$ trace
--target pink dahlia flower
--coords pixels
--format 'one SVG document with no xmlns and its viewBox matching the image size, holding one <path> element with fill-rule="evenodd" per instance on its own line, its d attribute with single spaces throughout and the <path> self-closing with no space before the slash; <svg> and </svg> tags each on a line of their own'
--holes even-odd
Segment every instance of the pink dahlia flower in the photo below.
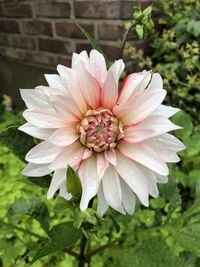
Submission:
<svg viewBox="0 0 200 267">
<path fill-rule="evenodd" d="M 89 57 L 85 50 L 79 54 L 74 53 L 72 59 L 72 67 L 68 68 L 59 64 L 57 70 L 59 75 L 55 74 L 45 76 L 49 86 L 40 86 L 33 89 L 21 89 L 21 95 L 27 107 L 23 115 L 27 122 L 18 129 L 43 141 L 30 150 L 26 156 L 28 163 L 22 173 L 27 176 L 42 176 L 52 173 L 52 179 L 47 196 L 50 200 L 58 189 L 59 194 L 67 200 L 71 199 L 71 194 L 67 192 L 66 183 L 66 172 L 68 164 L 78 172 L 82 186 L 82 195 L 80 203 L 80 210 L 87 209 L 89 201 L 97 194 L 98 200 L 98 213 L 103 215 L 109 206 L 123 214 L 134 214 L 136 195 L 144 206 L 149 206 L 148 196 L 158 197 L 157 183 L 167 183 L 168 169 L 166 162 L 178 162 L 179 158 L 176 153 L 186 147 L 175 137 L 167 132 L 180 128 L 172 123 L 168 118 L 176 113 L 178 109 L 160 104 L 166 96 L 161 76 L 157 73 L 153 74 L 149 71 L 131 74 L 126 77 L 119 92 L 119 80 L 125 66 L 121 59 L 114 62 L 112 66 L 107 71 L 104 57 L 97 50 L 92 50 Z"/>
</svg>

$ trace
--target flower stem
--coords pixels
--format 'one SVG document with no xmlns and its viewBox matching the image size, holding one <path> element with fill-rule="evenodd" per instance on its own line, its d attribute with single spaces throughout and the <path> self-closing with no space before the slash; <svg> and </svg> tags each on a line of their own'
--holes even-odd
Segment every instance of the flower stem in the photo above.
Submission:
<svg viewBox="0 0 200 267">
<path fill-rule="evenodd" d="M 124 49 L 128 36 L 130 32 L 133 27 L 134 25 L 135 27 L 135 21 L 132 21 L 132 22 L 129 26 L 127 30 L 125 32 L 123 36 L 123 37 L 120 49 L 120 58 L 123 59 L 123 55 Z"/>
<path fill-rule="evenodd" d="M 84 267 L 86 262 L 85 251 L 87 243 L 87 239 L 86 239 L 85 235 L 83 235 L 81 243 L 79 258 L 79 262 L 78 267 Z"/>
</svg>

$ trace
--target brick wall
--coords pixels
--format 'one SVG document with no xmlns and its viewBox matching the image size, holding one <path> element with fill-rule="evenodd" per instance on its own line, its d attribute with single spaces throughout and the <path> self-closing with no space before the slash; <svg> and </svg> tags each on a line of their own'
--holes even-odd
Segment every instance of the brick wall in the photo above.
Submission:
<svg viewBox="0 0 200 267">
<path fill-rule="evenodd" d="M 129 19 L 131 15 L 132 6 L 140 4 L 143 7 L 149 4 L 149 0 L 132 1 L 120 0 L 92 0 L 88 1 L 80 0 L 48 0 L 44 1 L 36 0 L 0 0 L 0 55 L 20 61 L 52 68 L 59 63 L 69 65 L 72 52 L 91 49 L 84 37 L 75 24 L 76 21 L 82 26 L 100 42 L 105 52 L 109 54 L 110 58 L 114 59 L 118 58 L 119 52 L 115 44 L 116 40 L 120 38 L 122 34 L 122 30 L 120 26 L 123 20 Z M 136 41 L 135 44 L 141 46 L 141 42 Z"/>
</svg>

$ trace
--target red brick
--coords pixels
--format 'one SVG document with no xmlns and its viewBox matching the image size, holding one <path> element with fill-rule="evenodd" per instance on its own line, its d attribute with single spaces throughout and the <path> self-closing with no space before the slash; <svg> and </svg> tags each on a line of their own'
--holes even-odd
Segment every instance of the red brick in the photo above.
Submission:
<svg viewBox="0 0 200 267">
<path fill-rule="evenodd" d="M 51 55 L 47 55 L 43 53 L 39 52 L 40 53 L 36 52 L 26 52 L 25 55 L 25 61 L 41 65 L 50 66 L 55 68 L 56 64 L 56 60 L 55 56 Z"/>
<path fill-rule="evenodd" d="M 26 4 L 20 4 L 14 3 L 16 4 L 6 5 L 4 7 L 4 15 L 8 17 L 31 17 L 32 15 L 32 10 L 30 5 Z"/>
<path fill-rule="evenodd" d="M 98 35 L 100 40 L 116 40 L 120 38 L 122 38 L 123 30 L 121 26 L 119 25 L 114 25 L 106 23 L 105 23 L 98 25 Z"/>
<path fill-rule="evenodd" d="M 9 20 L 0 20 L 0 32 L 16 33 L 19 33 L 20 32 L 19 27 L 19 26 L 18 22 Z"/>
<path fill-rule="evenodd" d="M 78 2 L 80 1 L 75 1 L 74 7 L 75 9 L 75 16 L 78 18 L 98 18 L 117 19 L 122 18 L 126 19 L 131 17 L 132 6 L 138 2 L 136 0 L 132 1 L 84 1 Z"/>
<path fill-rule="evenodd" d="M 34 49 L 36 48 L 35 39 L 31 37 L 27 37 L 18 35 L 10 35 L 9 37 L 11 45 L 12 45 L 12 47 L 22 48 L 29 49 Z"/>
<path fill-rule="evenodd" d="M 42 21 L 38 21 L 34 20 L 36 21 L 24 21 L 22 22 L 22 26 L 24 33 L 35 35 L 41 35 L 52 36 L 52 29 L 51 22 Z"/>
<path fill-rule="evenodd" d="M 36 3 L 36 16 L 41 17 L 55 17 L 59 18 L 64 17 L 66 18 L 70 16 L 70 4 L 68 3 Z"/>
<path fill-rule="evenodd" d="M 91 45 L 87 43 L 76 43 L 76 52 L 79 53 L 84 50 L 85 50 L 89 53 L 92 49 Z"/>
<path fill-rule="evenodd" d="M 71 54 L 72 52 L 72 48 L 70 43 L 66 41 L 55 40 L 55 39 L 40 38 L 38 39 L 39 45 L 39 49 L 43 51 L 47 51 L 56 53 Z"/>
<path fill-rule="evenodd" d="M 57 57 L 56 60 L 57 64 L 55 65 L 61 64 L 67 67 L 71 67 L 71 59 L 64 57 Z"/>
<path fill-rule="evenodd" d="M 117 46 L 105 45 L 101 45 L 102 48 L 104 52 L 108 59 L 113 61 L 119 59 L 120 55 L 120 51 L 119 48 L 115 47 Z"/>
<path fill-rule="evenodd" d="M 77 25 L 73 22 L 56 22 L 56 34 L 59 36 L 67 37 L 72 38 L 76 38 L 83 39 L 81 38 L 85 39 L 85 37 L 80 30 Z M 94 25 L 90 24 L 81 24 L 82 27 L 93 36 L 94 34 Z"/>
<path fill-rule="evenodd" d="M 4 34 L 0 34 L 0 44 L 3 45 L 8 46 L 9 44 L 9 40 L 8 35 Z"/>
</svg>

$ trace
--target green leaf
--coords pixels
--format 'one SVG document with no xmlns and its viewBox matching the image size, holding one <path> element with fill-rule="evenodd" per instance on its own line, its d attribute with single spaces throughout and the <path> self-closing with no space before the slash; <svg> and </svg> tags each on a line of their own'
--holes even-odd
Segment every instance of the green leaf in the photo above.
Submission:
<svg viewBox="0 0 200 267">
<path fill-rule="evenodd" d="M 160 193 L 165 199 L 169 201 L 169 208 L 167 216 L 167 220 L 168 220 L 173 212 L 176 208 L 180 207 L 181 203 L 181 198 L 178 187 L 174 181 L 170 179 L 168 183 L 166 184 L 161 184 L 159 185 Z"/>
<path fill-rule="evenodd" d="M 133 7 L 133 19 L 134 19 L 138 21 L 139 21 L 140 17 L 141 19 L 142 14 L 143 14 L 141 9 L 137 6 Z"/>
<path fill-rule="evenodd" d="M 183 111 L 180 111 L 173 116 L 172 121 L 176 124 L 182 127 L 184 129 L 182 130 L 177 130 L 176 132 L 176 136 L 180 138 L 184 141 L 188 139 L 191 134 L 193 129 L 193 124 L 190 115 Z"/>
<path fill-rule="evenodd" d="M 67 190 L 70 194 L 71 193 L 74 198 L 80 197 L 82 193 L 82 189 L 80 181 L 80 179 L 76 173 L 73 169 L 72 167 L 68 166 L 67 171 Z"/>
<path fill-rule="evenodd" d="M 95 49 L 103 55 L 105 59 L 107 67 L 108 66 L 110 65 L 109 61 L 107 57 L 103 51 L 101 47 L 95 40 L 84 28 L 79 25 L 81 24 L 76 23 L 76 24 L 79 28 L 83 34 L 85 36 L 92 47 L 94 49 Z"/>
<path fill-rule="evenodd" d="M 18 126 L 11 126 L 0 133 L 0 144 L 5 146 L 10 150 L 20 159 L 25 162 L 25 156 L 32 147 L 35 146 L 34 139 L 28 135 L 18 130 Z"/>
<path fill-rule="evenodd" d="M 136 33 L 139 39 L 143 39 L 144 37 L 144 26 L 142 25 L 137 24 L 134 30 L 135 30 Z"/>
<path fill-rule="evenodd" d="M 63 222 L 53 227 L 49 233 L 49 236 L 51 240 L 51 242 L 37 250 L 31 262 L 31 264 L 32 264 L 39 259 L 50 254 L 55 252 L 64 250 L 66 248 L 70 247 L 76 243 L 81 237 L 82 236 L 82 232 L 74 227 L 72 222 Z"/>
<path fill-rule="evenodd" d="M 200 237 L 200 224 L 194 224 L 192 225 L 186 225 L 188 226 L 181 229 L 173 228 L 171 228 L 169 229 L 174 239 L 187 251 L 189 251 L 197 255 L 198 256 L 200 256 L 200 241 L 199 243 Z"/>
<path fill-rule="evenodd" d="M 112 254 L 110 253 L 113 257 L 114 263 L 113 267 L 134 267 L 167 267 L 171 266 L 182 267 L 186 266 L 183 259 L 179 256 L 178 258 L 167 246 L 160 236 L 156 238 L 150 238 L 142 242 L 138 242 L 135 248 L 130 247 L 126 248 L 114 249 Z"/>
<path fill-rule="evenodd" d="M 151 16 L 152 10 L 152 5 L 149 6 L 143 10 L 143 15 L 149 16 L 150 14 Z"/>
<path fill-rule="evenodd" d="M 47 208 L 46 204 L 39 199 L 37 198 L 28 199 L 20 198 L 22 199 L 18 199 L 9 207 L 8 214 L 8 218 L 10 218 L 14 215 L 16 214 L 23 215 L 28 215 L 37 220 L 40 224 L 43 229 L 48 233 L 49 229 L 49 220 L 50 220 L 48 208 Z"/>
</svg>

